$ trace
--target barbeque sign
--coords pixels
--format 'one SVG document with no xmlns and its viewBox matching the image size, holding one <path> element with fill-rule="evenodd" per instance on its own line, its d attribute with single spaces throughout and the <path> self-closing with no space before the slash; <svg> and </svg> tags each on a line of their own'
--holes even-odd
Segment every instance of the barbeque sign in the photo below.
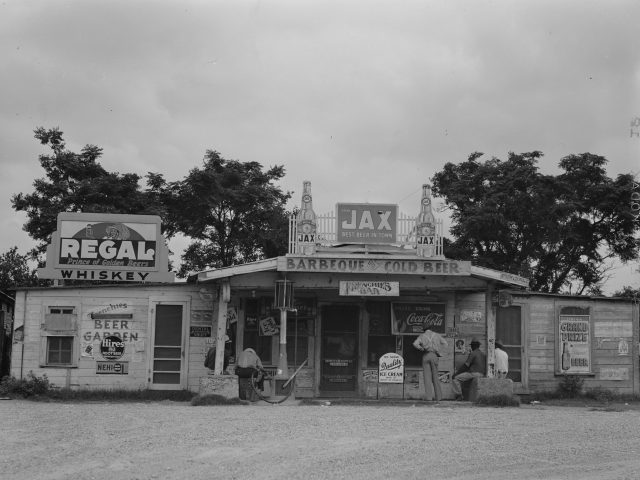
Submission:
<svg viewBox="0 0 640 480">
<path fill-rule="evenodd" d="M 168 249 L 161 234 L 161 217 L 149 215 L 125 215 L 63 212 L 58 214 L 57 228 L 52 237 L 52 242 L 47 248 L 46 267 L 38 270 L 40 278 L 101 281 L 173 282 L 175 274 L 168 271 Z"/>
</svg>

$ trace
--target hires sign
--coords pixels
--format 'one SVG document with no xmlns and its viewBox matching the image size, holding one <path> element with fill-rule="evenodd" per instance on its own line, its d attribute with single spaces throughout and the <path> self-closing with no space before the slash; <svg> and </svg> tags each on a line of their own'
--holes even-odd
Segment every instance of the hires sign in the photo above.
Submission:
<svg viewBox="0 0 640 480">
<path fill-rule="evenodd" d="M 47 249 L 46 267 L 38 270 L 41 278 L 89 280 L 173 282 L 174 274 L 168 271 L 168 249 L 161 234 L 160 217 L 148 215 L 130 215 L 79 213 L 66 212 L 58 214 L 58 226 L 52 237 L 52 242 Z"/>
<path fill-rule="evenodd" d="M 398 206 L 390 204 L 354 204 L 338 203 L 336 208 L 337 228 L 337 242 L 342 243 L 369 244 L 392 244 L 397 242 L 397 230 Z"/>
</svg>

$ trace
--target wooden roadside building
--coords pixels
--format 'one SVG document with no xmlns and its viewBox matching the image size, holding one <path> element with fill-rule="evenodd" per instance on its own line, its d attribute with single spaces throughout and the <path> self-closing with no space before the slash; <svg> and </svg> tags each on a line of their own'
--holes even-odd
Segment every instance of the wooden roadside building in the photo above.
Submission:
<svg viewBox="0 0 640 480">
<path fill-rule="evenodd" d="M 487 356 L 488 377 L 495 375 L 494 342 L 499 339 L 509 355 L 509 376 L 517 393 L 554 389 L 564 374 L 584 375 L 587 385 L 596 385 L 626 393 L 640 393 L 638 366 L 638 307 L 629 300 L 537 294 L 527 291 L 528 279 L 443 257 L 442 222 L 433 216 L 430 189 L 425 185 L 414 215 L 402 215 L 395 204 L 338 203 L 334 213 L 317 216 L 313 209 L 310 182 L 304 182 L 301 211 L 290 221 L 289 252 L 281 257 L 197 273 L 194 283 L 177 283 L 162 273 L 167 263 L 157 218 L 128 218 L 61 217 L 44 274 L 60 278 L 146 281 L 139 283 L 102 286 L 21 289 L 17 291 L 14 328 L 23 328 L 22 342 L 13 349 L 12 374 L 46 373 L 54 384 L 78 388 L 143 388 L 200 390 L 207 379 L 222 374 L 222 356 L 226 343 L 233 359 L 246 347 L 254 348 L 269 371 L 285 377 L 302 366 L 295 380 L 295 397 L 425 398 L 421 372 L 421 353 L 412 347 L 413 339 L 427 327 L 444 335 L 448 343 L 438 364 L 444 398 L 453 398 L 450 382 L 452 373 L 468 356 L 470 339 L 477 338 Z M 390 353 L 401 359 L 402 375 L 390 376 L 382 357 Z M 213 372 L 204 367 L 204 357 L 211 346 L 217 346 L 216 368 Z M 129 231 L 129 238 L 117 240 L 95 232 L 101 228 L 118 237 Z M 131 231 L 141 233 L 134 241 Z"/>
</svg>

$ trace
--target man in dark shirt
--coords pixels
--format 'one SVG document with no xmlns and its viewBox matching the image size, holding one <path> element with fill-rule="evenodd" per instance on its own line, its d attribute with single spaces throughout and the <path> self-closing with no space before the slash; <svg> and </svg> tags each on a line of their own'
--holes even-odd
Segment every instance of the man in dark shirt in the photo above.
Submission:
<svg viewBox="0 0 640 480">
<path fill-rule="evenodd" d="M 470 352 L 466 361 L 455 373 L 452 380 L 452 387 L 457 400 L 462 400 L 462 392 L 461 383 L 467 381 L 471 380 L 476 377 L 484 377 L 486 374 L 486 354 L 479 349 L 480 343 L 476 338 L 473 338 L 470 344 L 472 351 Z"/>
</svg>

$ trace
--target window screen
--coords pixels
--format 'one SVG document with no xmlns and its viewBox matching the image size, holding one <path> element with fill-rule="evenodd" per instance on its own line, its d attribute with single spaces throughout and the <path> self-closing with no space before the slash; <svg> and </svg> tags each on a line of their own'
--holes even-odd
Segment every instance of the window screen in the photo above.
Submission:
<svg viewBox="0 0 640 480">
<path fill-rule="evenodd" d="M 72 365 L 73 345 L 73 337 L 69 336 L 51 336 L 47 338 L 47 352 L 46 356 L 47 360 L 47 365 Z"/>
</svg>

